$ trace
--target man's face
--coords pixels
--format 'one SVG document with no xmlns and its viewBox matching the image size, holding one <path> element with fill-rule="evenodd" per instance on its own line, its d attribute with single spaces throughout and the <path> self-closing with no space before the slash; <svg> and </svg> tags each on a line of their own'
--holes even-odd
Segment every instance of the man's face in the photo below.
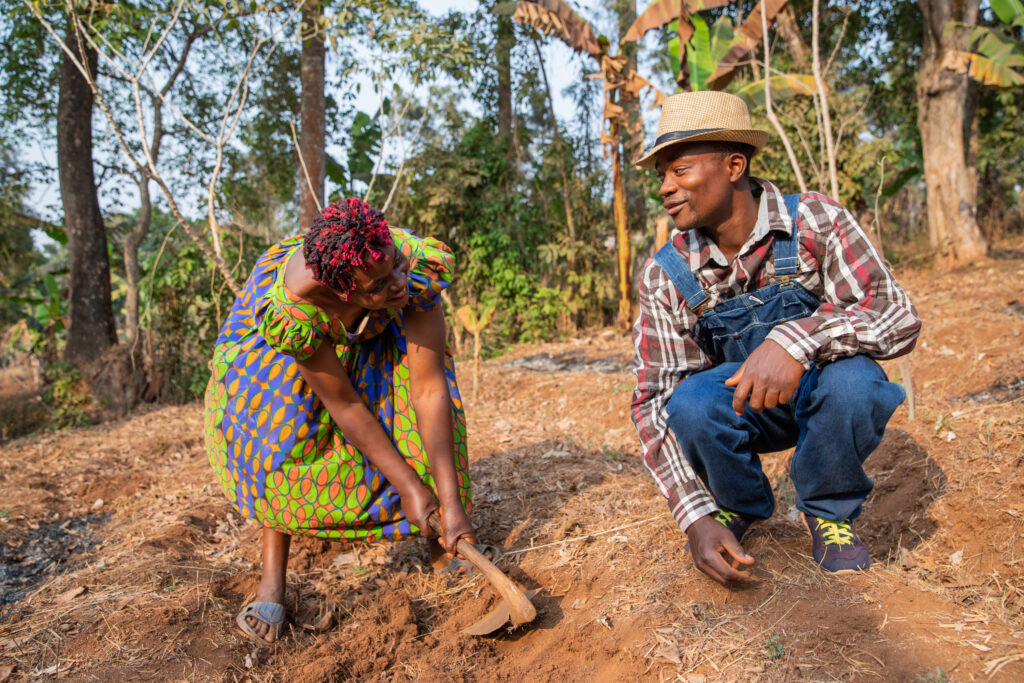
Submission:
<svg viewBox="0 0 1024 683">
<path fill-rule="evenodd" d="M 655 167 L 662 182 L 659 190 L 665 209 L 673 219 L 675 226 L 684 231 L 720 223 L 727 217 L 720 214 L 729 211 L 729 199 L 732 189 L 730 157 L 705 144 L 693 143 L 669 146 L 657 154 Z"/>
</svg>

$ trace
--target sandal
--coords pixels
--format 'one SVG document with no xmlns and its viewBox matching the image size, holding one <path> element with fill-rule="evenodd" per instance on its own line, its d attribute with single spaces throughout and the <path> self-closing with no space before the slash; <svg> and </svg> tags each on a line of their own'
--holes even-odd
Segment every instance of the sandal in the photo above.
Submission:
<svg viewBox="0 0 1024 683">
<path fill-rule="evenodd" d="M 477 571 L 475 566 L 467 560 L 456 556 L 449 563 L 446 568 L 434 571 L 440 574 L 451 574 L 462 573 L 471 574 Z M 501 551 L 497 546 L 484 544 L 479 544 L 475 548 L 494 564 L 502 555 Z"/>
<path fill-rule="evenodd" d="M 247 617 L 252 617 L 266 624 L 276 630 L 274 643 L 280 635 L 282 626 L 285 621 L 285 608 L 283 604 L 268 602 L 251 602 L 236 616 L 236 624 L 245 635 L 265 646 L 274 644 L 258 634 L 246 621 Z"/>
</svg>

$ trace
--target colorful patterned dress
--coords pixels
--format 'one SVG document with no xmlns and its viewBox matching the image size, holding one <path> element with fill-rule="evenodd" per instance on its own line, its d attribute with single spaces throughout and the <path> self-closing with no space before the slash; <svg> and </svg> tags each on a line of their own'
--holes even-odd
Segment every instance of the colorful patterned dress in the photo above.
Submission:
<svg viewBox="0 0 1024 683">
<path fill-rule="evenodd" d="M 294 295 L 284 284 L 284 267 L 290 255 L 302 247 L 302 235 L 280 241 L 259 258 L 219 335 L 205 398 L 205 442 L 212 466 L 230 502 L 244 516 L 286 533 L 355 540 L 397 539 L 418 533 L 418 529 L 403 517 L 398 492 L 348 440 L 300 374 L 295 360 L 308 358 L 323 343 L 332 344 L 355 389 L 389 435 L 396 448 L 428 488 L 435 489 L 410 396 L 410 376 L 402 310 L 370 311 L 357 334 L 348 334 L 340 322 L 310 302 Z M 410 260 L 408 310 L 427 311 L 439 304 L 440 292 L 452 282 L 452 254 L 444 243 L 392 228 L 394 242 Z M 465 420 L 450 351 L 446 348 L 445 367 L 450 396 L 459 494 L 468 513 L 471 501 L 467 462 Z"/>
</svg>

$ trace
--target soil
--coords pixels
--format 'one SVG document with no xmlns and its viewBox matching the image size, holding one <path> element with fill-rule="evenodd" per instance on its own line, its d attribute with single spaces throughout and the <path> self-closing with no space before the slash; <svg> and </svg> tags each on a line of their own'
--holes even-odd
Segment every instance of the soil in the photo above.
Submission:
<svg viewBox="0 0 1024 683">
<path fill-rule="evenodd" d="M 810 560 L 808 535 L 793 513 L 786 452 L 763 458 L 779 502 L 775 517 L 752 532 L 745 547 L 757 560 L 754 585 L 737 591 L 720 587 L 695 570 L 665 504 L 639 460 L 639 446 L 627 413 L 633 384 L 630 340 L 613 330 L 593 331 L 562 342 L 521 346 L 483 365 L 478 396 L 465 381 L 478 538 L 504 549 L 499 565 L 524 587 L 539 589 L 535 624 L 484 639 L 459 632 L 497 602 L 492 590 L 480 576 L 430 574 L 422 541 L 355 546 L 298 538 L 293 545 L 287 602 L 291 620 L 278 644 L 261 648 L 236 630 L 233 617 L 253 594 L 258 577 L 259 530 L 232 512 L 211 474 L 201 442 L 201 405 L 150 407 L 97 426 L 23 436 L 0 447 L 0 679 L 333 681 L 337 680 L 794 681 L 1024 681 L 1024 508 L 1023 319 L 1019 310 L 1024 265 L 1023 245 L 1010 245 L 985 264 L 948 273 L 912 269 L 899 272 L 926 325 L 909 362 L 883 362 L 891 378 L 914 387 L 914 415 L 901 406 L 867 468 L 876 484 L 858 526 L 872 553 L 872 571 L 857 575 L 825 576 Z"/>
</svg>

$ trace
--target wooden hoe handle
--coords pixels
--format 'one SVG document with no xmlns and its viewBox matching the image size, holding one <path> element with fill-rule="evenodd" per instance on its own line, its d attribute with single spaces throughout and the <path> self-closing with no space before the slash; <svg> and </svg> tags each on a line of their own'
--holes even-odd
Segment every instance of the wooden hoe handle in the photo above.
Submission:
<svg viewBox="0 0 1024 683">
<path fill-rule="evenodd" d="M 531 621 L 536 617 L 536 609 L 529 599 L 513 582 L 470 542 L 464 538 L 459 538 L 456 551 L 476 567 L 492 585 L 504 600 L 509 608 L 512 622 L 517 626 Z M 439 514 L 435 511 L 428 517 L 428 522 L 432 530 L 440 536 L 443 535 Z"/>
</svg>

